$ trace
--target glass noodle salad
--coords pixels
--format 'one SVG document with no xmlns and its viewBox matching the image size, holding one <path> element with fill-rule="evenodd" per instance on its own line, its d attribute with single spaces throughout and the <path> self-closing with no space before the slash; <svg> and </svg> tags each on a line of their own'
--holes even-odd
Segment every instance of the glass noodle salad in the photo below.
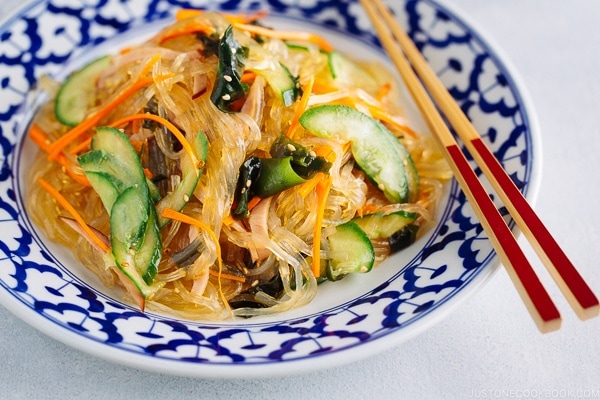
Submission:
<svg viewBox="0 0 600 400">
<path fill-rule="evenodd" d="M 450 177 L 448 166 L 428 138 L 413 131 L 402 115 L 399 90 L 392 74 L 376 62 L 355 60 L 333 48 L 323 37 L 310 33 L 273 30 L 260 21 L 265 14 L 233 15 L 186 9 L 178 12 L 174 22 L 146 41 L 92 61 L 60 83 L 45 75 L 38 84 L 49 96 L 32 123 L 28 136 L 40 147 L 29 176 L 28 214 L 50 239 L 65 246 L 107 286 L 121 285 L 126 301 L 133 301 L 140 308 L 196 320 L 213 320 L 278 313 L 307 304 L 314 298 L 319 284 L 370 271 L 391 254 L 410 245 L 430 224 L 443 182 Z"/>
</svg>

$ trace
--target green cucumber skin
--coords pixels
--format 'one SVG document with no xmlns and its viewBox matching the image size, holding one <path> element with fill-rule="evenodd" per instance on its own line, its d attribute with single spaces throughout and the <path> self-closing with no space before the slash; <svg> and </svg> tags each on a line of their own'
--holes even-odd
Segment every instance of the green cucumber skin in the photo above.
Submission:
<svg viewBox="0 0 600 400">
<path fill-rule="evenodd" d="M 87 99 L 86 97 L 89 92 L 88 88 L 95 84 L 99 75 L 110 65 L 111 60 L 110 56 L 104 56 L 91 62 L 69 76 L 61 86 L 58 91 L 56 96 L 54 112 L 57 119 L 63 124 L 69 126 L 76 126 L 84 119 L 88 109 Z"/>
<path fill-rule="evenodd" d="M 131 145 L 126 135 L 118 129 L 107 127 L 100 127 L 93 138 L 90 151 L 78 157 L 79 162 L 93 187 L 99 195 L 110 217 L 110 236 L 112 255 L 117 266 L 131 281 L 146 299 L 157 289 L 153 284 L 162 252 L 160 228 L 148 185 L 139 157 Z"/>
<path fill-rule="evenodd" d="M 156 205 L 156 209 L 160 228 L 165 226 L 170 220 L 161 216 L 162 210 L 169 208 L 179 211 L 187 204 L 188 199 L 192 196 L 204 168 L 196 168 L 187 154 L 181 159 L 182 180 L 178 186 L 170 193 L 161 199 Z M 190 142 L 192 150 L 199 161 L 204 164 L 207 158 L 209 145 L 206 135 L 202 132 L 198 132 Z"/>
<path fill-rule="evenodd" d="M 111 244 L 116 261 L 120 263 L 125 259 L 125 253 L 129 253 L 130 250 L 137 251 L 141 245 L 150 214 L 147 199 L 134 187 L 130 187 L 121 193 L 112 206 L 110 216 L 110 236 Z"/>
<path fill-rule="evenodd" d="M 309 109 L 302 114 L 299 120 L 300 124 L 308 131 L 320 137 L 329 138 L 337 138 L 350 141 L 352 152 L 356 162 L 383 192 L 386 197 L 393 203 L 405 203 L 413 201 L 416 197 L 418 190 L 418 175 L 413 161 L 408 151 L 390 131 L 378 121 L 365 114 L 350 107 L 341 105 L 321 105 Z"/>
<path fill-rule="evenodd" d="M 368 214 L 361 217 L 354 218 L 352 221 L 358 225 L 367 235 L 370 239 L 384 239 L 388 238 L 408 225 L 415 221 L 418 216 L 417 213 L 402 211 L 398 211 L 387 214 L 379 213 Z"/>
<path fill-rule="evenodd" d="M 269 85 L 282 101 L 286 107 L 289 106 L 295 102 L 299 95 L 299 89 L 297 85 L 297 81 L 286 66 L 280 63 L 278 63 L 279 68 L 274 70 L 268 69 L 253 69 L 254 72 L 264 77 Z"/>
<path fill-rule="evenodd" d="M 123 132 L 118 129 L 110 127 L 100 127 L 96 129 L 96 135 L 92 138 L 91 147 L 92 150 L 102 150 L 110 154 L 121 164 L 119 170 L 115 171 L 115 176 L 125 182 L 132 180 L 138 183 L 145 180 L 144 172 L 138 155 L 132 147 L 128 138 Z"/>
<path fill-rule="evenodd" d="M 120 193 L 126 188 L 138 184 L 139 180 L 138 174 L 134 173 L 127 173 L 128 169 L 123 162 L 112 154 L 104 150 L 92 150 L 87 153 L 81 155 L 78 158 L 80 165 L 84 170 L 86 174 L 89 172 L 94 172 L 110 176 L 114 183 L 120 182 L 118 189 Z"/>
<path fill-rule="evenodd" d="M 375 252 L 372 244 L 369 238 L 366 234 L 358 225 L 350 221 L 336 227 L 336 231 L 328 237 L 330 251 L 346 254 L 348 255 L 347 260 L 334 259 L 330 260 L 327 268 L 327 273 L 328 279 L 335 281 L 350 273 L 365 273 L 371 270 L 375 261 Z"/>
<path fill-rule="evenodd" d="M 100 198 L 106 210 L 110 216 L 111 209 L 119 195 L 124 189 L 124 183 L 120 181 L 112 175 L 107 172 L 87 170 L 85 173 L 92 186 Z"/>
</svg>

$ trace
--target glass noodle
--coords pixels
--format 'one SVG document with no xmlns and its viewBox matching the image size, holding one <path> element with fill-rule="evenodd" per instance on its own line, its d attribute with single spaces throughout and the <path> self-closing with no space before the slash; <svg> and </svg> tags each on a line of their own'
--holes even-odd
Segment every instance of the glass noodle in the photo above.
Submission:
<svg viewBox="0 0 600 400">
<path fill-rule="evenodd" d="M 110 62 L 80 101 L 89 103 L 84 122 L 96 118 L 88 127 L 67 126 L 58 120 L 54 108 L 60 84 L 45 76 L 39 83 L 51 96 L 35 118 L 31 135 L 40 148 L 29 177 L 28 213 L 49 239 L 67 247 L 108 286 L 123 285 L 123 277 L 114 263 L 84 232 L 64 217 L 73 217 L 39 182 L 40 178 L 59 192 L 101 239 L 110 244 L 110 218 L 97 191 L 87 183 L 77 157 L 88 151 L 96 127 L 113 125 L 117 121 L 141 114 L 153 114 L 173 124 L 188 139 L 202 131 L 210 145 L 197 184 L 180 212 L 198 223 L 190 224 L 176 218 L 160 228 L 162 251 L 157 273 L 152 284 L 156 290 L 143 301 L 146 309 L 194 320 L 216 320 L 236 316 L 249 316 L 279 313 L 311 302 L 324 275 L 316 274 L 312 265 L 315 248 L 324 266 L 335 256 L 327 242 L 338 226 L 366 214 L 404 211 L 418 215 L 412 223 L 421 235 L 428 227 L 440 196 L 442 182 L 450 177 L 449 169 L 429 139 L 413 131 L 403 116 L 397 84 L 386 70 L 376 62 L 352 61 L 376 82 L 376 86 L 361 86 L 361 82 L 332 80 L 328 56 L 332 50 L 322 38 L 309 34 L 266 34 L 258 19 L 263 15 L 235 16 L 191 10 L 181 11 L 174 22 L 147 41 L 110 55 Z M 411 202 L 391 203 L 357 165 L 348 141 L 316 136 L 297 123 L 299 114 L 312 107 L 335 104 L 347 105 L 381 122 L 407 149 L 419 174 L 419 192 Z M 239 218 L 232 215 L 242 164 L 252 156 L 269 157 L 270 148 L 282 133 L 331 164 L 329 169 L 297 185 L 255 201 L 248 217 Z M 147 169 L 148 141 L 155 141 L 170 172 L 165 186 L 170 192 L 182 182 L 182 160 L 190 155 L 163 123 L 137 117 L 118 126 L 139 153 L 142 165 Z M 235 110 L 224 112 L 210 98 L 219 79 L 219 57 L 212 47 L 231 25 L 234 39 L 247 50 L 240 79 L 247 88 L 243 98 L 234 103 Z M 297 82 L 298 96 L 289 104 L 276 92 L 265 71 L 275 71 L 283 64 Z M 377 265 L 391 254 L 388 240 L 372 239 Z M 55 143 L 78 128 L 82 131 L 60 149 Z M 130 90 L 108 113 L 105 107 Z M 125 282 L 124 298 L 129 302 L 132 291 Z M 315 247 L 315 224 L 319 227 L 320 243 Z M 317 211 L 324 198 L 322 219 Z"/>
</svg>

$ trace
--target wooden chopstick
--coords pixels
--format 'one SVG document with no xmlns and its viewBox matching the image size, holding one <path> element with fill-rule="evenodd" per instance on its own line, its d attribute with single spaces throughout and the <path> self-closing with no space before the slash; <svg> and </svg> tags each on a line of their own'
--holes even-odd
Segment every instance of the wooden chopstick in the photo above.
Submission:
<svg viewBox="0 0 600 400">
<path fill-rule="evenodd" d="M 409 37 L 401 28 L 389 11 L 380 0 L 371 1 L 383 19 L 429 92 L 490 182 L 518 226 L 524 234 L 580 319 L 584 320 L 600 315 L 600 307 L 598 299 L 542 222 L 493 154 L 480 137 L 478 133 Z"/>
<path fill-rule="evenodd" d="M 387 20 L 383 19 L 373 4 L 379 2 L 374 0 L 360 0 L 378 34 L 380 40 L 404 81 L 416 104 L 441 146 L 457 180 L 491 242 L 507 272 L 538 328 L 542 333 L 560 329 L 561 317 L 558 310 L 527 259 L 514 236 L 472 168 L 432 101 L 393 38 L 387 24 L 392 25 Z"/>
<path fill-rule="evenodd" d="M 598 299 L 537 215 L 488 147 L 484 143 L 478 133 L 409 37 L 401 28 L 389 11 L 380 0 L 370 2 L 381 16 L 431 95 L 490 182 L 518 226 L 524 234 L 578 316 L 583 320 L 600 315 L 600 305 Z"/>
</svg>

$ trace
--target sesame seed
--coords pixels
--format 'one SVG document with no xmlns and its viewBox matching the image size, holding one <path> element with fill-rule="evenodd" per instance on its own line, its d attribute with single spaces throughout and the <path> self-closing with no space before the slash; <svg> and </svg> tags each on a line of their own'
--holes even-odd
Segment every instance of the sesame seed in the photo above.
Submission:
<svg viewBox="0 0 600 400">
<path fill-rule="evenodd" d="M 244 194 L 247 190 L 247 188 L 245 187 L 241 189 L 241 193 Z"/>
<path fill-rule="evenodd" d="M 382 191 L 386 190 L 385 189 L 385 185 L 381 183 L 378 185 L 378 188 Z"/>
<path fill-rule="evenodd" d="M 362 271 L 363 273 L 368 271 L 368 268 L 366 266 L 362 266 L 360 269 L 361 273 Z"/>
<path fill-rule="evenodd" d="M 309 153 L 310 156 L 314 158 L 318 157 L 317 156 L 316 152 L 315 152 L 311 150 Z"/>
<path fill-rule="evenodd" d="M 232 77 L 228 75 L 223 75 L 223 79 L 224 77 L 225 81 L 230 82 L 232 81 Z"/>
<path fill-rule="evenodd" d="M 288 150 L 292 152 L 297 150 L 296 149 L 296 148 L 293 144 L 289 143 L 290 144 L 286 144 L 288 145 L 286 146 Z"/>
<path fill-rule="evenodd" d="M 259 284 L 259 280 L 256 280 L 252 282 L 251 286 L 254 287 L 258 285 Z"/>
<path fill-rule="evenodd" d="M 226 101 L 230 100 L 231 98 L 232 97 L 228 94 L 224 94 L 221 98 Z"/>
<path fill-rule="evenodd" d="M 248 179 L 246 182 L 246 187 L 249 188 L 252 184 L 252 180 Z"/>
<path fill-rule="evenodd" d="M 186 193 L 185 195 L 184 193 L 183 198 L 185 202 L 188 202 L 190 198 L 189 197 Z"/>
</svg>

